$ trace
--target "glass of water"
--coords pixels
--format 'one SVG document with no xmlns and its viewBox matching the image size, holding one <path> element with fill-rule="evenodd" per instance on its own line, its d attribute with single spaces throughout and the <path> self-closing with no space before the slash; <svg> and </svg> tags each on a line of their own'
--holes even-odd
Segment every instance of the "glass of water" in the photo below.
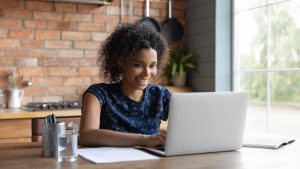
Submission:
<svg viewBox="0 0 300 169">
<path fill-rule="evenodd" d="M 57 139 L 58 139 L 57 153 L 57 157 L 58 161 L 62 162 L 67 161 L 74 161 L 77 159 L 78 153 L 78 127 L 76 124 L 70 123 L 66 126 L 66 131 L 63 133 L 58 135 Z"/>
</svg>

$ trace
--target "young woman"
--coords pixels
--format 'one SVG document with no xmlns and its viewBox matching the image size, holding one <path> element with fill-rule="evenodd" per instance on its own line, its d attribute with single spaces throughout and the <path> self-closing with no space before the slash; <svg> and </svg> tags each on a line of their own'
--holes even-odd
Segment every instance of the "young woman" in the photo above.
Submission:
<svg viewBox="0 0 300 169">
<path fill-rule="evenodd" d="M 119 27 L 107 38 L 99 52 L 97 62 L 99 66 L 100 72 L 109 83 L 103 83 L 91 85 L 86 91 L 83 96 L 83 102 L 80 132 L 80 144 L 86 146 L 160 146 L 164 145 L 165 137 L 160 131 L 160 120 L 167 120 L 168 114 L 169 103 L 171 92 L 162 86 L 150 84 L 151 80 L 153 80 L 161 69 L 168 55 L 168 48 L 165 39 L 158 33 L 134 25 L 126 24 Z"/>
</svg>

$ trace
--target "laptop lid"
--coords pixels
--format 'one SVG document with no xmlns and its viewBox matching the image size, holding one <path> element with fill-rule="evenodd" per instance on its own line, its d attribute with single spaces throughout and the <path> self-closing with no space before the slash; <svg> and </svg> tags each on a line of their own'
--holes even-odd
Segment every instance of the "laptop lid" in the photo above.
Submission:
<svg viewBox="0 0 300 169">
<path fill-rule="evenodd" d="M 161 154 L 167 156 L 176 155 L 192 154 L 236 150 L 241 148 L 244 130 L 248 97 L 246 92 L 198 92 L 193 93 L 173 93 L 171 97 L 169 112 L 168 127 L 165 148 L 165 152 Z"/>
</svg>

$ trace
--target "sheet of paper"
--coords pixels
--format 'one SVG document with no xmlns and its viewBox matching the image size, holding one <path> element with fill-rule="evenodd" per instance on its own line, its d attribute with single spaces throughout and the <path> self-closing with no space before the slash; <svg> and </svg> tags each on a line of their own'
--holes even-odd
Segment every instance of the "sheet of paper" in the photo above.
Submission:
<svg viewBox="0 0 300 169">
<path fill-rule="evenodd" d="M 147 160 L 160 159 L 157 157 L 149 154 L 139 150 L 132 148 L 109 147 L 99 147 L 97 148 L 88 148 L 78 149 L 78 154 L 85 159 L 95 163 L 110 163 L 114 162 L 131 161 L 143 160 Z"/>
</svg>

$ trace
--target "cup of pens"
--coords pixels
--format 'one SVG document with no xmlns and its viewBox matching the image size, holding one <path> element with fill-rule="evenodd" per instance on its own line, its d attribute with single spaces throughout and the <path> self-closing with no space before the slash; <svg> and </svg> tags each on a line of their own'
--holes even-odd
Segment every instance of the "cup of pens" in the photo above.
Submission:
<svg viewBox="0 0 300 169">
<path fill-rule="evenodd" d="M 55 114 L 51 114 L 46 117 L 44 124 L 42 136 L 42 157 L 57 157 L 58 137 L 56 137 L 60 134 L 63 134 L 65 131 L 65 123 L 63 122 L 57 122 L 56 119 Z"/>
</svg>

